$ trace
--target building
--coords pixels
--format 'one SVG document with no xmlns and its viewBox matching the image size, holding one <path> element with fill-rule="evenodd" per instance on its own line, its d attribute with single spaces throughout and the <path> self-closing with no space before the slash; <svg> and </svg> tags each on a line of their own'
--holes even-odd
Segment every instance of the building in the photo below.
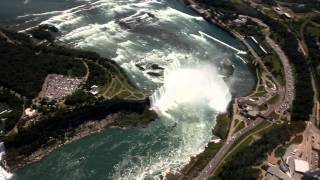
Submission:
<svg viewBox="0 0 320 180">
<path fill-rule="evenodd" d="M 295 159 L 294 161 L 295 171 L 300 173 L 304 173 L 310 170 L 309 163 L 306 161 L 298 159 Z"/>
<path fill-rule="evenodd" d="M 91 85 L 91 90 L 89 92 L 94 95 L 97 95 L 99 93 L 98 86 L 97 85 L 93 85 L 92 87 Z"/>
<path fill-rule="evenodd" d="M 293 17 L 288 13 L 285 12 L 284 14 L 285 16 L 286 17 L 290 19 Z"/>
<path fill-rule="evenodd" d="M 259 42 L 257 41 L 255 37 L 251 36 L 250 37 L 251 39 L 254 43 L 259 44 Z"/>
<path fill-rule="evenodd" d="M 29 117 L 31 117 L 35 115 L 36 114 L 36 110 L 30 108 L 26 108 L 28 109 L 25 109 L 25 115 Z"/>
<path fill-rule="evenodd" d="M 287 163 L 286 165 L 284 161 L 281 161 L 280 166 L 280 170 L 284 172 L 285 173 L 289 172 L 290 170 L 288 166 L 287 167 Z"/>
</svg>

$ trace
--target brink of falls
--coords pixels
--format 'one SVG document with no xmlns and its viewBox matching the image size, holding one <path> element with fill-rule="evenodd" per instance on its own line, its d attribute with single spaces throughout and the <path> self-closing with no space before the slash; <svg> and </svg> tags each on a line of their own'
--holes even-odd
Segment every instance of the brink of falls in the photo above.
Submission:
<svg viewBox="0 0 320 180">
<path fill-rule="evenodd" d="M 42 179 L 50 180 L 63 179 L 91 180 L 102 179 L 161 179 L 169 171 L 176 172 L 189 162 L 191 157 L 196 155 L 203 151 L 207 143 L 213 138 L 212 131 L 215 125 L 215 118 L 218 113 L 225 111 L 232 97 L 248 94 L 255 85 L 255 78 L 245 63 L 234 54 L 237 53 L 207 37 L 213 37 L 238 49 L 243 49 L 242 45 L 235 39 L 223 30 L 206 22 L 178 0 L 86 0 L 76 1 L 75 5 L 65 0 L 48 0 L 48 6 L 53 2 L 68 5 L 46 11 L 47 7 L 42 5 L 43 12 L 38 12 L 39 8 L 30 13 L 40 0 L 30 0 L 25 6 L 32 10 L 18 15 L 17 19 L 18 23 L 35 24 L 40 23 L 53 25 L 60 29 L 61 35 L 57 38 L 62 42 L 76 48 L 80 48 L 97 52 L 103 56 L 113 59 L 123 67 L 130 78 L 140 89 L 150 95 L 152 106 L 159 114 L 159 119 L 151 124 L 146 128 L 136 128 L 125 130 L 114 128 L 107 129 L 101 133 L 85 138 L 62 147 L 39 162 L 22 169 L 15 173 L 13 179 L 21 179 L 25 180 Z M 233 67 L 232 73 L 224 73 L 226 66 Z M 209 36 L 203 36 L 198 32 L 203 32 Z"/>
</svg>

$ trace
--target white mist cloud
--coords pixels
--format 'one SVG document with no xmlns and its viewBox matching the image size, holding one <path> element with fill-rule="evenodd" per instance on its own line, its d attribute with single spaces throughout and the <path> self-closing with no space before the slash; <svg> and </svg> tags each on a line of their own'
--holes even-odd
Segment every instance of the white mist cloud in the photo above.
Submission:
<svg viewBox="0 0 320 180">
<path fill-rule="evenodd" d="M 231 95 L 227 86 L 214 67 L 209 65 L 196 65 L 192 67 L 182 67 L 178 64 L 175 64 L 173 68 L 169 68 L 165 74 L 164 81 L 164 86 L 158 91 L 156 96 L 152 97 L 152 101 L 154 108 L 158 109 L 161 111 L 166 111 L 172 108 L 177 105 L 182 104 L 194 104 L 195 106 L 204 104 L 219 112 L 225 111 L 231 98 Z"/>
</svg>

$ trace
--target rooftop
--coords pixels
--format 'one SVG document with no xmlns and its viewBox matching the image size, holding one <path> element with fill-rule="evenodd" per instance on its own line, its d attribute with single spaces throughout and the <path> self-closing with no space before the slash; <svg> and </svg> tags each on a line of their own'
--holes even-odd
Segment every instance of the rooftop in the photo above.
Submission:
<svg viewBox="0 0 320 180">
<path fill-rule="evenodd" d="M 309 163 L 306 161 L 298 159 L 295 159 L 294 161 L 295 167 L 295 171 L 298 172 L 304 173 L 308 171 L 309 171 L 310 167 L 309 168 Z"/>
</svg>

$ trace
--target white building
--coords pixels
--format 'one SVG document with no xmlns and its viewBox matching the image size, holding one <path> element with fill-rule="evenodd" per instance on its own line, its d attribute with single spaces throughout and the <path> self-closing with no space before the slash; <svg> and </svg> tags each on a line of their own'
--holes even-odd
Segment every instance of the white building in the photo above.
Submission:
<svg viewBox="0 0 320 180">
<path fill-rule="evenodd" d="M 297 172 L 304 173 L 310 170 L 309 163 L 306 161 L 298 159 L 296 159 L 294 160 L 295 170 Z"/>
<path fill-rule="evenodd" d="M 25 115 L 30 117 L 35 115 L 36 111 L 36 110 L 30 108 L 26 108 L 28 109 L 25 109 Z"/>
</svg>

